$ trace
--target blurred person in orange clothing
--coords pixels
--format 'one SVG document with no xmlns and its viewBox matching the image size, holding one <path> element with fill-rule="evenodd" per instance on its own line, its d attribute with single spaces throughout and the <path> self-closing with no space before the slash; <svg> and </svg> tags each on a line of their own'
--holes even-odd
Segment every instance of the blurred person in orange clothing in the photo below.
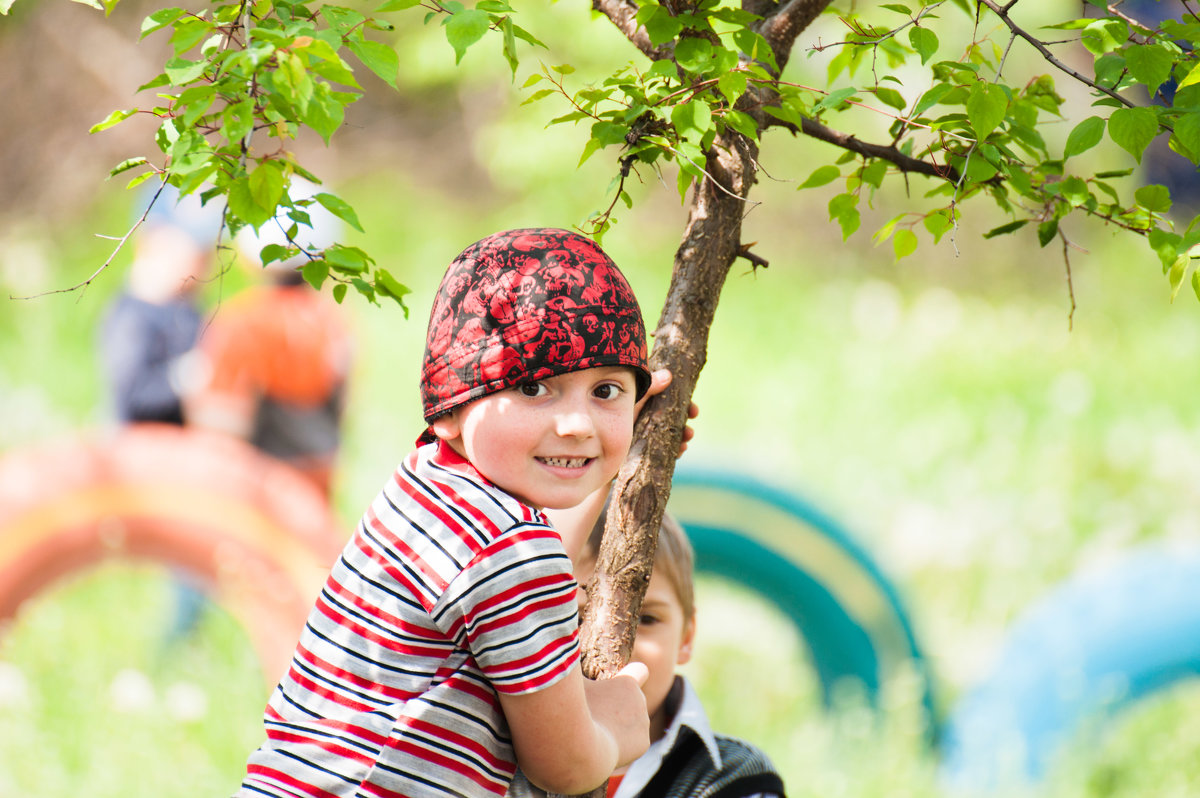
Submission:
<svg viewBox="0 0 1200 798">
<path fill-rule="evenodd" d="M 197 345 L 190 388 L 185 403 L 187 423 L 232 434 L 303 472 L 328 496 L 341 435 L 341 424 L 353 348 L 351 332 L 338 304 L 303 281 L 300 270 L 305 256 L 301 255 L 264 267 L 268 283 L 248 289 L 217 309 Z M 313 228 L 301 228 L 296 242 L 305 250 L 321 249 L 333 243 L 338 230 L 337 218 L 315 203 L 307 208 Z M 258 247 L 271 243 L 287 243 L 280 224 L 269 222 L 247 246 L 257 260 Z M 293 186 L 302 194 L 310 188 Z"/>
</svg>

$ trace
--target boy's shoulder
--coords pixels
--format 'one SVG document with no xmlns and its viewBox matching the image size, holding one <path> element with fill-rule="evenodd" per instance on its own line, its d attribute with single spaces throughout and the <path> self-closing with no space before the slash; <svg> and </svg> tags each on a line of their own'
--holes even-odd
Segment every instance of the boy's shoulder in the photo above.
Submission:
<svg viewBox="0 0 1200 798">
<path fill-rule="evenodd" d="M 725 735 L 714 734 L 720 756 L 720 763 L 715 762 L 700 736 L 694 730 L 684 729 L 681 733 L 673 749 L 664 759 L 655 777 L 639 795 L 660 795 L 666 798 L 741 798 L 745 796 L 764 795 L 785 796 L 782 780 L 770 759 L 761 749 L 742 739 Z"/>
<path fill-rule="evenodd" d="M 424 508 L 449 528 L 473 528 L 486 538 L 491 538 L 519 526 L 551 527 L 544 515 L 491 483 L 446 444 L 438 442 L 418 447 L 406 457 L 382 492 L 381 498 L 394 505 L 398 502 L 410 506 Z"/>
</svg>

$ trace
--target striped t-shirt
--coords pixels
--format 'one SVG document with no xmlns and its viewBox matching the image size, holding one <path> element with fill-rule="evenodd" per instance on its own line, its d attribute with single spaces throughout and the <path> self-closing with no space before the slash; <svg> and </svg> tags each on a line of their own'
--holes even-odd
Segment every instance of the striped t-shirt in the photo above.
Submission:
<svg viewBox="0 0 1200 798">
<path fill-rule="evenodd" d="M 547 688 L 577 666 L 579 653 L 574 579 L 559 537 L 542 514 L 491 485 L 447 445 L 439 442 L 418 448 L 402 464 L 367 511 L 331 573 L 305 626 L 288 673 L 273 693 L 265 712 L 266 742 L 251 755 L 239 796 L 503 796 L 516 768 L 511 741 L 496 692 L 519 694 Z"/>
</svg>

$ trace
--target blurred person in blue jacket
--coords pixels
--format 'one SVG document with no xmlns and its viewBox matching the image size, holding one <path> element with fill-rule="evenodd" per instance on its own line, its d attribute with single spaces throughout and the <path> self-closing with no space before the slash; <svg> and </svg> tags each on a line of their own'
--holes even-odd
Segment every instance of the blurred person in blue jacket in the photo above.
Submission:
<svg viewBox="0 0 1200 798">
<path fill-rule="evenodd" d="M 184 422 L 179 381 L 179 366 L 183 357 L 195 347 L 202 320 L 197 295 L 211 268 L 220 226 L 220 211 L 215 207 L 203 207 L 195 194 L 182 198 L 168 185 L 150 210 L 133 238 L 134 256 L 126 284 L 110 303 L 103 318 L 99 336 L 100 352 L 111 411 L 119 423 L 155 422 L 179 425 Z"/>
</svg>

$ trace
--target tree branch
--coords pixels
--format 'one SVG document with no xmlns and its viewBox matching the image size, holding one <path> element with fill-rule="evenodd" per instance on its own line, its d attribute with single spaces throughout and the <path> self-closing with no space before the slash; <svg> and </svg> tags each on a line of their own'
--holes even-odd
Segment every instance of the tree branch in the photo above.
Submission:
<svg viewBox="0 0 1200 798">
<path fill-rule="evenodd" d="M 852 135 L 832 129 L 813 119 L 804 118 L 799 132 L 838 147 L 867 157 L 876 158 L 890 162 L 903 172 L 920 174 L 957 183 L 960 177 L 956 169 L 948 164 L 939 164 L 914 158 L 889 145 L 874 144 L 863 141 Z M 772 119 L 771 124 L 785 126 L 796 132 L 795 126 L 777 119 Z"/>
<path fill-rule="evenodd" d="M 780 73 L 785 67 L 797 36 L 810 25 L 823 10 L 830 5 L 832 0 L 786 0 L 774 13 L 767 16 L 758 26 L 758 32 L 765 38 L 772 50 Z"/>
<path fill-rule="evenodd" d="M 592 5 L 594 10 L 605 15 L 619 31 L 645 55 L 652 60 L 666 59 L 671 57 L 671 51 L 667 48 L 659 47 L 652 44 L 644 28 L 638 25 L 635 18 L 639 7 L 629 0 L 593 0 Z"/>
<path fill-rule="evenodd" d="M 1121 96 L 1113 90 L 1102 86 L 1057 59 L 1045 46 L 1042 42 L 1017 25 L 1008 15 L 1008 10 L 1014 4 L 1010 2 L 1001 8 L 994 0 L 979 0 L 980 4 L 986 7 L 999 17 L 1014 35 L 1021 37 L 1038 51 L 1046 61 L 1083 84 L 1088 86 L 1109 96 L 1128 107 L 1135 107 L 1135 103 Z"/>
</svg>

